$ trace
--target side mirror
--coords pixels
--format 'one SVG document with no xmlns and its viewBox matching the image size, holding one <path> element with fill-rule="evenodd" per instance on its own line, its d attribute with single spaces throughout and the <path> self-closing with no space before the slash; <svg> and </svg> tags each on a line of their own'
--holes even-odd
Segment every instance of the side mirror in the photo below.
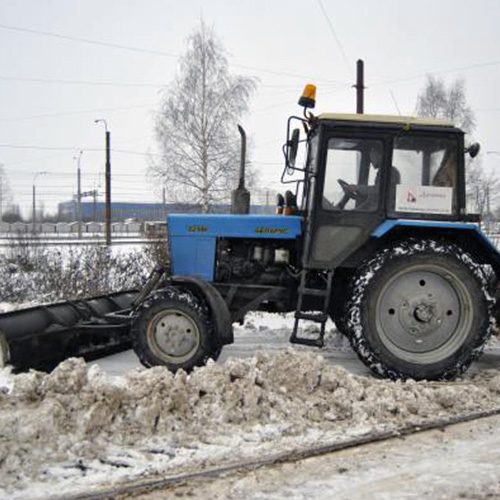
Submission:
<svg viewBox="0 0 500 500">
<path fill-rule="evenodd" d="M 480 144 L 478 143 L 474 143 L 469 146 L 470 147 L 465 148 L 465 152 L 469 154 L 471 158 L 475 158 L 479 152 L 480 150 Z"/>
<path fill-rule="evenodd" d="M 288 152 L 287 157 L 288 167 L 294 167 L 295 165 L 297 154 L 300 135 L 300 130 L 297 128 L 292 131 L 291 139 L 287 142 L 287 146 Z"/>
</svg>

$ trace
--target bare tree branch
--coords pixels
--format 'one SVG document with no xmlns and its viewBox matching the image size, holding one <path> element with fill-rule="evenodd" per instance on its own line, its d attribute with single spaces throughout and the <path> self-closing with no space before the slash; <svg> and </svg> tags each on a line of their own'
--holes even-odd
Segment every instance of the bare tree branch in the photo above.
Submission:
<svg viewBox="0 0 500 500">
<path fill-rule="evenodd" d="M 466 103 L 465 90 L 465 82 L 462 78 L 457 80 L 447 89 L 444 80 L 435 78 L 429 75 L 423 91 L 418 95 L 416 111 L 418 116 L 427 117 L 442 118 L 450 120 L 467 133 L 472 133 L 475 128 L 475 119 L 473 111 Z"/>
<path fill-rule="evenodd" d="M 416 111 L 419 116 L 443 118 L 450 120 L 469 135 L 474 131 L 476 123 L 472 109 L 468 106 L 465 93 L 465 83 L 463 79 L 458 79 L 447 88 L 443 80 L 429 76 L 422 92 L 418 95 Z M 500 200 L 499 190 L 500 186 L 500 179 L 498 174 L 485 172 L 481 165 L 480 156 L 473 160 L 467 159 L 466 164 L 467 202 L 470 209 L 482 216 L 491 216 L 493 210 Z"/>
</svg>

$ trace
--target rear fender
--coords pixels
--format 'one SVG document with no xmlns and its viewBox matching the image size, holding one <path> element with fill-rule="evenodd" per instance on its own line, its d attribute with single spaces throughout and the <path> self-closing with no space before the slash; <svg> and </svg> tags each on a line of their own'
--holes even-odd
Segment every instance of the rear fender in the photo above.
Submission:
<svg viewBox="0 0 500 500">
<path fill-rule="evenodd" d="M 390 240 L 397 240 L 403 238 L 413 237 L 426 238 L 435 238 L 450 241 L 472 254 L 480 263 L 491 266 L 500 280 L 500 253 L 494 242 L 484 233 L 481 230 L 478 225 L 471 223 L 442 222 L 438 221 L 396 220 L 387 220 L 372 233 L 372 236 L 381 241 Z"/>
<path fill-rule="evenodd" d="M 226 345 L 234 342 L 234 336 L 231 315 L 228 306 L 219 292 L 211 283 L 191 276 L 173 276 L 168 280 L 172 285 L 186 288 L 197 295 L 202 297 L 206 302 L 210 309 L 211 315 L 215 325 L 215 331 L 216 339 L 219 345 Z"/>
</svg>

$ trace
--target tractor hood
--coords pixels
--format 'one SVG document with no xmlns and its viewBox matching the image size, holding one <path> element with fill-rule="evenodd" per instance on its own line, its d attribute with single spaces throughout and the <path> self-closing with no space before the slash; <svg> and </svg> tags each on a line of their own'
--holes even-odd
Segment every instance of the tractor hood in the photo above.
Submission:
<svg viewBox="0 0 500 500">
<path fill-rule="evenodd" d="M 274 238 L 285 239 L 298 237 L 301 233 L 302 218 L 297 216 L 269 215 L 237 215 L 215 214 L 172 214 L 167 216 L 168 229 L 170 237 L 181 236 L 230 237 L 259 238 Z"/>
<path fill-rule="evenodd" d="M 269 215 L 237 215 L 215 214 L 169 214 L 167 218 L 167 222 L 170 257 L 173 274 L 180 275 L 194 276 L 209 281 L 213 281 L 217 238 L 295 239 L 301 235 L 302 229 L 302 218 L 297 216 Z"/>
</svg>

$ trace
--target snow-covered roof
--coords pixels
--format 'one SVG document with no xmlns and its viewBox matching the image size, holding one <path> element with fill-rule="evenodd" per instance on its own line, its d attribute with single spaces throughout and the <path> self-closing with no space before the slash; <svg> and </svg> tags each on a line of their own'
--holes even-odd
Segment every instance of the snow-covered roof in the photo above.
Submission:
<svg viewBox="0 0 500 500">
<path fill-rule="evenodd" d="M 389 123 L 409 125 L 455 127 L 451 121 L 441 119 L 392 115 L 358 114 L 326 113 L 318 115 L 318 119 L 323 120 L 349 121 L 379 123 Z"/>
</svg>

